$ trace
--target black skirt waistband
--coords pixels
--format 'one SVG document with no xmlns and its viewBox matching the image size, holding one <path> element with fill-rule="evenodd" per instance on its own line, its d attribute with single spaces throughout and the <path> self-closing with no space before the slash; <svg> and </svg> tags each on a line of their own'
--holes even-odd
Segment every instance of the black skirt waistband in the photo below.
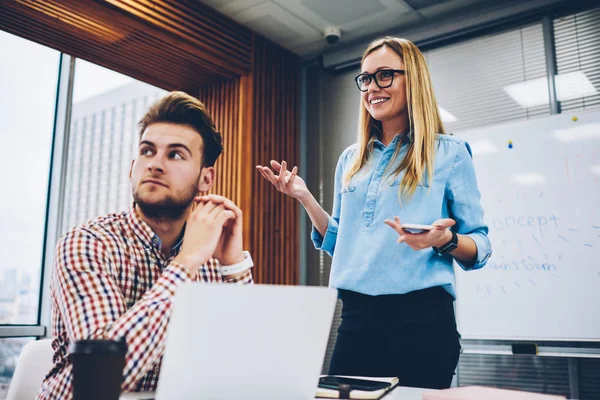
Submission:
<svg viewBox="0 0 600 400">
<path fill-rule="evenodd" d="M 339 290 L 339 296 L 343 303 L 341 329 L 379 328 L 383 326 L 410 324 L 433 323 L 437 321 L 448 321 L 454 324 L 455 317 L 453 304 L 454 298 L 440 286 L 434 287 L 402 294 L 372 296 L 346 290 Z"/>
</svg>

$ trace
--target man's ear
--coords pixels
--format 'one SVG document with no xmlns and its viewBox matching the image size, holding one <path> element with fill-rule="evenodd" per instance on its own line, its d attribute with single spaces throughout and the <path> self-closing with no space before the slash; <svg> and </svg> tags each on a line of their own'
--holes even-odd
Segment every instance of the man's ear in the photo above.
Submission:
<svg viewBox="0 0 600 400">
<path fill-rule="evenodd" d="M 204 195 L 204 194 L 208 193 L 214 184 L 216 173 L 215 169 L 211 166 L 212 167 L 203 167 L 201 171 L 201 176 L 198 183 L 198 192 Z"/>
</svg>

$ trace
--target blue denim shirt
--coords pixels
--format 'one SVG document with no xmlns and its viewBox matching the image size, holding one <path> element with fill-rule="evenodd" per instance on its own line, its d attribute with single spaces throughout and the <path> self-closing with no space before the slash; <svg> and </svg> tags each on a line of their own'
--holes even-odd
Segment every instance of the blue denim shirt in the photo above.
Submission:
<svg viewBox="0 0 600 400">
<path fill-rule="evenodd" d="M 370 295 L 400 294 L 440 285 L 455 298 L 453 260 L 451 255 L 439 255 L 430 248 L 418 251 L 413 250 L 406 243 L 397 243 L 398 233 L 383 223 L 397 215 L 403 223 L 430 224 L 441 218 L 453 218 L 457 224 L 452 228 L 455 232 L 471 237 L 477 245 L 477 258 L 473 263 L 457 262 L 464 269 L 477 269 L 484 266 L 491 254 L 491 244 L 487 236 L 488 229 L 483 220 L 484 214 L 481 204 L 470 147 L 466 142 L 447 135 L 437 135 L 433 179 L 431 187 L 426 176 L 410 200 L 399 200 L 399 186 L 404 173 L 394 177 L 393 172 L 406 153 L 409 144 L 407 135 L 397 135 L 387 147 L 378 140 L 374 140 L 374 149 L 368 162 L 351 180 L 348 186 L 343 185 L 343 176 L 359 152 L 356 144 L 347 148 L 339 158 L 335 175 L 333 209 L 324 238 L 313 228 L 311 237 L 316 248 L 325 251 L 333 257 L 329 286 Z M 397 146 L 402 146 L 399 155 L 392 165 L 388 165 Z"/>
</svg>

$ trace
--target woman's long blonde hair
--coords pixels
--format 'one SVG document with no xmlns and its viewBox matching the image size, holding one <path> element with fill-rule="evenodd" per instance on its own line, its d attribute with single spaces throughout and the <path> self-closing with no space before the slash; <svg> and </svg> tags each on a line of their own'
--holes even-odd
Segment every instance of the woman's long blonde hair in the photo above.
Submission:
<svg viewBox="0 0 600 400">
<path fill-rule="evenodd" d="M 428 171 L 428 181 L 430 185 L 433 180 L 433 170 L 436 134 L 446 134 L 440 116 L 429 73 L 425 59 L 418 47 L 408 40 L 394 37 L 385 37 L 372 42 L 364 53 L 361 62 L 361 66 L 367 56 L 376 50 L 385 46 L 397 53 L 404 62 L 405 66 L 407 107 L 409 122 L 412 138 L 406 155 L 400 164 L 392 174 L 397 176 L 404 170 L 405 174 L 401 182 L 399 194 L 401 198 L 410 198 L 414 193 L 418 184 L 422 182 L 424 172 Z M 361 101 L 360 105 L 357 142 L 359 150 L 359 154 L 345 175 L 344 183 L 347 185 L 352 177 L 366 164 L 373 150 L 373 137 L 382 132 L 381 122 L 373 119 Z M 392 159 L 395 160 L 398 156 L 401 146 L 397 146 Z"/>
</svg>

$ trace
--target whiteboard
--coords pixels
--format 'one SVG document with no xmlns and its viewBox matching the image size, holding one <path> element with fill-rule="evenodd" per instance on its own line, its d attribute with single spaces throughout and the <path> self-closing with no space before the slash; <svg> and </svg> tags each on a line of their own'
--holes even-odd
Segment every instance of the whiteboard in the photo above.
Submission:
<svg viewBox="0 0 600 400">
<path fill-rule="evenodd" d="M 465 339 L 600 341 L 600 112 L 584 113 L 568 113 L 521 122 L 498 125 L 457 132 L 454 136 L 467 140 L 471 146 L 493 253 L 486 266 L 481 270 L 465 272 L 455 265 L 457 297 L 456 307 L 459 330 Z"/>
</svg>

